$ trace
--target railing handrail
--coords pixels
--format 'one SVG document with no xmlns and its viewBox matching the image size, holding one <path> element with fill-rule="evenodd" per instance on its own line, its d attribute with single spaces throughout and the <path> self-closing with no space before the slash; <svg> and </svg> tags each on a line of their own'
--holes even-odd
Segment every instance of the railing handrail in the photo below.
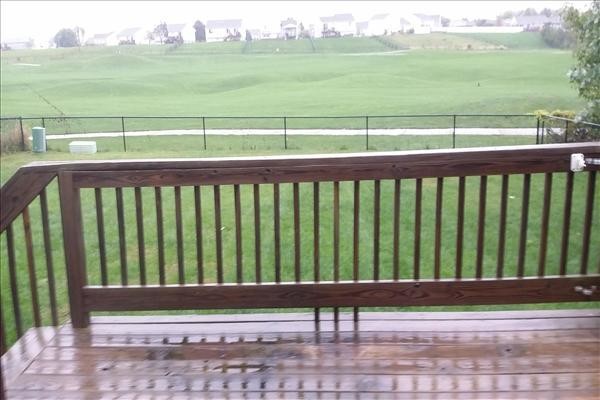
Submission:
<svg viewBox="0 0 600 400">
<path fill-rule="evenodd" d="M 590 122 L 586 121 L 579 121 L 577 120 L 564 117 L 555 116 L 551 115 L 545 115 L 541 118 L 560 120 L 561 121 L 565 121 L 572 122 L 576 124 L 580 124 L 592 126 L 600 128 L 600 124 Z"/>
</svg>

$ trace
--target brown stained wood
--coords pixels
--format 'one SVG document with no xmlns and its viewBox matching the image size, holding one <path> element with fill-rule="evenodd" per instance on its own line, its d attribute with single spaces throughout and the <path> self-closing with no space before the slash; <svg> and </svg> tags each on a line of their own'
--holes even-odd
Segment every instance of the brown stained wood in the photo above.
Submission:
<svg viewBox="0 0 600 400">
<path fill-rule="evenodd" d="M 6 229 L 7 256 L 8 260 L 9 281 L 10 285 L 13 311 L 13 316 L 15 323 L 15 330 L 18 337 L 22 336 L 23 330 L 19 299 L 18 284 L 16 266 L 14 244 L 14 238 L 12 224 L 9 224 Z"/>
<path fill-rule="evenodd" d="M 98 244 L 100 267 L 100 272 L 101 282 L 104 286 L 108 285 L 107 263 L 106 254 L 106 246 L 104 226 L 104 215 L 102 197 L 102 190 L 103 189 L 99 188 L 94 189 L 95 193 L 96 217 L 98 240 Z"/>
<path fill-rule="evenodd" d="M 373 224 L 374 228 L 373 237 L 373 278 L 375 281 L 379 280 L 380 272 L 380 204 L 380 194 L 381 190 L 380 188 L 381 184 L 380 180 L 374 180 L 374 207 Z"/>
<path fill-rule="evenodd" d="M 294 213 L 293 211 L 294 235 L 294 278 L 296 282 L 301 282 L 301 241 L 300 234 L 301 230 L 300 219 L 300 208 L 299 187 L 299 183 L 293 183 L 293 205 Z"/>
<path fill-rule="evenodd" d="M 26 369 L 30 364 L 50 342 L 55 336 L 58 330 L 52 327 L 29 328 L 21 338 L 15 343 L 12 346 L 1 358 L 1 365 L 2 375 L 7 385 L 15 381 Z"/>
<path fill-rule="evenodd" d="M 477 278 L 481 278 L 483 275 L 484 242 L 485 238 L 485 222 L 486 208 L 487 186 L 487 176 L 482 176 L 480 179 L 479 204 L 478 219 L 477 246 L 475 276 Z"/>
<path fill-rule="evenodd" d="M 551 203 L 552 183 L 552 174 L 550 173 L 545 174 L 544 187 L 543 207 L 541 221 L 540 244 L 538 259 L 538 276 L 545 276 L 547 250 L 548 232 L 549 220 Z"/>
<path fill-rule="evenodd" d="M 415 202 L 414 232 L 413 269 L 413 279 L 417 280 L 420 279 L 420 266 L 421 234 L 422 194 L 422 179 L 416 179 Z"/>
<path fill-rule="evenodd" d="M 319 182 L 314 182 L 313 185 L 313 278 L 315 282 L 320 281 L 320 191 Z"/>
<path fill-rule="evenodd" d="M 38 195 L 57 175 L 57 171 L 49 171 L 45 168 L 27 167 L 20 167 L 15 174 L 0 188 L 0 204 L 3 204 L 0 208 L 0 233 L 4 232 L 8 226 Z"/>
<path fill-rule="evenodd" d="M 204 265 L 203 242 L 202 214 L 201 191 L 200 186 L 194 186 L 194 203 L 195 215 L 196 255 L 197 263 L 196 267 L 197 271 L 197 282 L 200 284 L 204 282 Z"/>
<path fill-rule="evenodd" d="M 589 171 L 588 176 L 586 203 L 582 241 L 582 246 L 581 261 L 580 274 L 584 275 L 588 273 L 589 253 L 590 249 L 591 228 L 593 219 L 594 202 L 596 179 L 596 171 Z"/>
<path fill-rule="evenodd" d="M 482 279 L 456 280 L 386 281 L 370 281 L 354 282 L 249 284 L 239 285 L 224 284 L 141 287 L 98 287 L 90 286 L 83 289 L 86 311 L 141 311 L 148 310 L 246 308 L 281 307 L 337 307 L 453 305 L 520 304 L 547 302 L 594 301 L 600 300 L 598 290 L 588 297 L 572 290 L 576 286 L 600 285 L 600 276 L 583 277 L 556 278 Z"/>
<path fill-rule="evenodd" d="M 499 235 L 498 246 L 497 261 L 496 276 L 499 278 L 503 277 L 504 271 L 505 246 L 506 240 L 506 230 L 507 208 L 509 181 L 509 175 L 502 175 L 501 194 L 500 204 L 499 227 Z"/>
<path fill-rule="evenodd" d="M 441 276 L 441 242 L 442 220 L 443 189 L 443 178 L 437 178 L 436 195 L 436 206 L 435 229 L 434 256 L 434 278 L 438 280 Z"/>
<path fill-rule="evenodd" d="M 224 283 L 223 270 L 223 260 L 222 237 L 221 208 L 220 186 L 216 185 L 213 187 L 214 205 L 215 227 L 215 243 L 216 255 L 217 283 Z"/>
<path fill-rule="evenodd" d="M 354 204 L 353 227 L 353 280 L 358 281 L 359 279 L 360 248 L 360 181 L 354 181 Z"/>
<path fill-rule="evenodd" d="M 362 180 L 462 176 L 551 172 L 569 171 L 570 154 L 574 152 L 584 153 L 587 157 L 600 156 L 600 146 L 594 143 L 584 144 L 541 145 L 531 146 L 508 146 L 501 148 L 487 148 L 396 152 L 353 155 L 322 155 L 220 159 L 149 161 L 117 161 L 77 163 L 73 162 L 47 163 L 43 164 L 46 169 L 67 170 L 86 170 L 77 174 L 77 184 L 82 187 L 111 186 L 160 186 L 210 184 L 240 184 L 269 183 Z M 26 167 L 33 170 L 42 168 L 38 163 Z M 589 170 L 600 168 L 590 165 Z"/>
<path fill-rule="evenodd" d="M 179 284 L 184 284 L 185 282 L 184 245 L 183 242 L 183 230 L 182 215 L 181 192 L 181 186 L 175 186 L 174 189 L 175 215 L 177 250 L 177 262 L 178 280 Z"/>
<path fill-rule="evenodd" d="M 144 231 L 143 216 L 143 204 L 142 197 L 141 188 L 137 187 L 134 189 L 135 197 L 136 222 L 138 245 L 138 260 L 139 264 L 140 284 L 142 285 L 146 285 L 146 272 L 145 249 Z"/>
<path fill-rule="evenodd" d="M 333 280 L 337 282 L 340 278 L 340 213 L 339 208 L 340 204 L 339 187 L 339 182 L 335 181 L 337 182 L 333 182 Z"/>
<path fill-rule="evenodd" d="M 117 219 L 118 229 L 120 262 L 121 284 L 126 287 L 128 283 L 127 249 L 126 239 L 125 232 L 125 223 L 124 212 L 123 195 L 122 188 L 115 188 L 116 197 Z"/>
<path fill-rule="evenodd" d="M 567 275 L 567 262 L 569 242 L 569 235 L 572 203 L 573 181 L 573 172 L 568 172 L 566 176 L 566 181 L 565 196 L 563 216 L 562 236 L 561 245 L 561 249 L 559 265 L 559 275 Z"/>
<path fill-rule="evenodd" d="M 164 235 L 163 224 L 162 192 L 160 187 L 155 187 L 155 201 L 157 228 L 157 244 L 158 262 L 159 284 L 164 285 L 166 284 L 165 263 Z"/>
<path fill-rule="evenodd" d="M 24 232 L 25 245 L 27 257 L 27 262 L 29 282 L 31 297 L 31 305 L 33 314 L 34 326 L 39 327 L 42 325 L 41 318 L 37 285 L 38 285 L 36 273 L 33 244 L 29 212 L 29 208 L 25 207 L 22 212 L 22 216 Z"/>
<path fill-rule="evenodd" d="M 281 282 L 281 250 L 280 227 L 280 191 L 279 184 L 273 184 L 273 205 L 274 227 L 274 249 L 275 265 L 274 263 L 275 271 L 275 282 Z"/>
<path fill-rule="evenodd" d="M 57 327 L 58 323 L 55 277 L 50 234 L 50 226 L 48 216 L 48 207 L 46 189 L 43 189 L 40 193 L 40 203 L 43 235 L 46 264 L 47 281 L 48 285 L 50 310 L 52 325 Z"/>
<path fill-rule="evenodd" d="M 456 251 L 455 272 L 455 278 L 458 279 L 462 278 L 463 256 L 464 225 L 465 197 L 465 177 L 460 177 L 458 181 L 458 194 L 457 217 Z"/>
<path fill-rule="evenodd" d="M 59 190 L 63 231 L 63 240 L 67 274 L 67 279 L 69 296 L 70 314 L 71 321 L 74 327 L 83 328 L 89 324 L 89 313 L 84 310 L 83 299 L 83 292 L 82 288 L 87 285 L 87 278 L 85 252 L 84 240 L 82 223 L 80 193 L 78 189 L 74 188 L 72 178 L 72 173 L 68 172 L 61 172 L 59 175 Z"/>
<path fill-rule="evenodd" d="M 523 185 L 522 206 L 520 235 L 517 268 L 517 276 L 520 277 L 524 276 L 525 272 L 525 264 L 526 254 L 527 238 L 528 220 L 531 177 L 530 173 L 524 175 Z"/>
<path fill-rule="evenodd" d="M 236 283 L 243 283 L 243 272 L 242 235 L 242 222 L 241 213 L 240 190 L 240 185 L 234 185 L 234 205 L 235 223 L 236 257 Z"/>
<path fill-rule="evenodd" d="M 400 195 L 401 185 L 400 180 L 396 179 L 394 182 L 394 198 L 393 235 L 393 279 L 396 280 L 400 279 L 400 248 L 399 250 L 400 242 Z"/>
<path fill-rule="evenodd" d="M 260 200 L 260 186 L 256 183 L 253 187 L 254 213 L 254 238 L 255 260 L 255 283 L 261 283 L 262 279 L 262 274 L 261 270 L 262 266 L 261 253 L 261 231 Z"/>
</svg>

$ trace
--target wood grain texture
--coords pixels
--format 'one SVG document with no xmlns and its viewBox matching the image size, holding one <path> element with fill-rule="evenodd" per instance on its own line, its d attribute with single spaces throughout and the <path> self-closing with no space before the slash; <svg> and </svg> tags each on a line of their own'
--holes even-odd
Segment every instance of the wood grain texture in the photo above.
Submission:
<svg viewBox="0 0 600 400">
<path fill-rule="evenodd" d="M 600 286 L 600 276 L 554 278 L 488 279 L 460 280 L 382 281 L 299 283 L 244 284 L 196 285 L 158 287 L 87 287 L 83 289 L 86 311 L 128 311 L 190 309 L 252 308 L 273 307 L 352 307 L 377 306 L 458 305 L 481 304 L 521 304 L 549 302 L 600 300 L 598 291 L 587 297 L 574 291 L 575 286 Z"/>
<path fill-rule="evenodd" d="M 38 282 L 34 256 L 33 241 L 32 237 L 30 217 L 29 212 L 29 208 L 25 207 L 22 213 L 23 227 L 25 244 L 27 259 L 28 274 L 30 291 L 30 296 L 34 322 L 34 326 L 38 327 L 42 326 L 39 302 L 38 287 Z"/>
</svg>

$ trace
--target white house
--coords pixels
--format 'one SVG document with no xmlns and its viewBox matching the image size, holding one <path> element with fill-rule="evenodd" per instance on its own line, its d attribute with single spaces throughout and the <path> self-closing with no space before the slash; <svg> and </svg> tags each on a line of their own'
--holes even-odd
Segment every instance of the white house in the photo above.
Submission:
<svg viewBox="0 0 600 400">
<path fill-rule="evenodd" d="M 34 40 L 31 38 L 15 38 L 4 41 L 4 39 L 1 44 L 2 50 L 11 50 L 30 49 L 34 48 Z"/>
<path fill-rule="evenodd" d="M 182 38 L 184 43 L 191 43 L 195 42 L 195 30 L 192 23 L 180 23 L 178 24 L 167 24 L 168 37 L 174 39 L 180 37 Z"/>
<path fill-rule="evenodd" d="M 354 18 L 352 14 L 336 14 L 332 16 L 322 17 L 321 16 L 320 20 L 323 25 L 323 32 L 330 30 L 330 31 L 335 30 L 335 32 L 339 32 L 341 36 L 351 36 L 355 35 L 357 31 L 356 27 L 356 23 Z"/>
<path fill-rule="evenodd" d="M 561 27 L 562 23 L 561 17 L 557 15 L 553 15 L 549 17 L 544 15 L 535 15 L 529 16 L 524 15 L 516 17 L 516 25 L 522 27 L 526 31 L 538 31 L 543 28 L 544 25 L 549 25 L 553 27 Z"/>
<path fill-rule="evenodd" d="M 207 42 L 224 41 L 227 37 L 231 36 L 235 36 L 238 32 L 242 35 L 242 19 L 229 19 L 227 20 L 208 20 L 206 24 L 206 38 Z"/>
<path fill-rule="evenodd" d="M 115 37 L 114 32 L 107 33 L 95 34 L 89 38 L 85 41 L 85 45 L 92 46 L 109 46 L 119 44 Z"/>
<path fill-rule="evenodd" d="M 298 23 L 295 19 L 291 18 L 287 18 L 286 20 L 280 22 L 280 26 L 281 30 L 279 36 L 284 39 L 288 40 L 289 39 L 297 39 L 299 35 L 299 30 Z"/>
<path fill-rule="evenodd" d="M 135 44 L 143 44 L 148 42 L 148 30 L 140 27 L 135 27 L 131 28 L 127 28 L 122 30 L 115 35 L 116 40 L 118 44 L 122 43 Z"/>
<path fill-rule="evenodd" d="M 438 29 L 438 28 L 442 27 L 441 19 L 441 15 L 412 14 L 414 15 L 407 17 L 413 25 L 414 33 L 417 34 L 425 34 Z"/>
<path fill-rule="evenodd" d="M 371 36 L 377 36 L 389 34 L 400 31 L 400 18 L 396 17 L 391 14 L 377 14 L 372 16 L 367 25 L 366 31 L 366 35 Z"/>
</svg>

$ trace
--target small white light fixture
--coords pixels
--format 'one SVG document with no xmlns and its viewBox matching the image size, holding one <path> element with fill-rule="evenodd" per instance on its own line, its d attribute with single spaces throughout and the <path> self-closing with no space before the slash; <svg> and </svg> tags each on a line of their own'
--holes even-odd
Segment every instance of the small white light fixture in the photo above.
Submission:
<svg viewBox="0 0 600 400">
<path fill-rule="evenodd" d="M 582 153 L 573 153 L 575 154 L 571 154 L 570 169 L 571 171 L 576 172 L 583 171 L 583 170 L 586 166 L 586 164 L 584 156 Z"/>
</svg>

